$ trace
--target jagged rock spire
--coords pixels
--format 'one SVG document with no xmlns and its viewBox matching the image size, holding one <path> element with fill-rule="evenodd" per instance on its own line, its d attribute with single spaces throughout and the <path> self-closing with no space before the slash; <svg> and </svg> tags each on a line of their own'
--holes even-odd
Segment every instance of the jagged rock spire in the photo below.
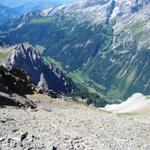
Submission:
<svg viewBox="0 0 150 150">
<path fill-rule="evenodd" d="M 42 72 L 40 76 L 40 82 L 39 80 L 38 87 L 41 89 L 48 90 L 48 86 L 47 82 L 44 77 L 44 74 Z"/>
</svg>

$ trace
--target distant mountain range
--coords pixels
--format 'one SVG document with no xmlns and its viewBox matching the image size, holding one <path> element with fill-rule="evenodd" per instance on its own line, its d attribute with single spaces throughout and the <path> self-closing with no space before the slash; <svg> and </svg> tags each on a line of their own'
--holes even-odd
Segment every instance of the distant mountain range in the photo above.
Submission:
<svg viewBox="0 0 150 150">
<path fill-rule="evenodd" d="M 46 9 L 29 13 L 11 21 L 8 23 L 0 27 L 1 31 L 5 32 L 5 42 L 11 44 L 15 44 L 23 42 L 29 42 L 34 45 L 40 45 L 43 49 L 41 53 L 45 60 L 50 63 L 52 62 L 59 66 L 66 73 L 77 83 L 87 88 L 89 92 L 97 95 L 101 98 L 96 99 L 96 95 L 92 100 L 98 106 L 101 100 L 104 99 L 110 102 L 124 100 L 134 93 L 139 92 L 146 94 L 150 94 L 150 25 L 150 0 L 86 0 L 82 0 L 76 3 L 69 4 L 53 8 Z"/>
<path fill-rule="evenodd" d="M 13 18 L 17 17 L 26 13 L 28 13 L 32 11 L 46 8 L 50 7 L 54 7 L 67 3 L 74 1 L 75 0 L 61 0 L 57 1 L 57 0 L 56 1 L 50 0 L 30 0 L 26 1 L 22 0 L 24 1 L 18 0 L 19 1 L 15 0 L 10 0 L 2 1 L 0 0 L 0 24 L 2 24 L 7 21 L 12 19 Z"/>
<path fill-rule="evenodd" d="M 16 16 L 20 15 L 20 11 L 14 8 L 11 8 L 6 6 L 0 5 L 0 24 L 4 24 L 3 23 L 8 21 L 13 18 L 18 17 Z"/>
</svg>

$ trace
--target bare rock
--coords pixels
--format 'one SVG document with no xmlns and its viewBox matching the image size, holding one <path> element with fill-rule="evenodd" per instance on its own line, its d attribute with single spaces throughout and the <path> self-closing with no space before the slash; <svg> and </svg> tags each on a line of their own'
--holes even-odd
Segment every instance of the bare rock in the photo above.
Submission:
<svg viewBox="0 0 150 150">
<path fill-rule="evenodd" d="M 37 106 L 33 101 L 29 100 L 24 97 L 17 94 L 9 94 L 1 92 L 0 93 L 0 106 L 16 106 L 25 108 L 29 108 L 33 109 L 37 108 Z"/>
</svg>

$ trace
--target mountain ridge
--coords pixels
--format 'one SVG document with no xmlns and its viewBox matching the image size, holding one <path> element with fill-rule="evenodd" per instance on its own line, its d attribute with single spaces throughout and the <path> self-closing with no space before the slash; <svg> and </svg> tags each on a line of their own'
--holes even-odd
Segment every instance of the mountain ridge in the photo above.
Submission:
<svg viewBox="0 0 150 150">
<path fill-rule="evenodd" d="M 67 82 L 70 80 L 66 78 L 58 69 L 51 65 L 46 65 L 40 56 L 36 51 L 35 53 L 35 48 L 31 45 L 27 43 L 23 43 L 25 44 L 20 44 L 8 47 L 7 46 L 1 49 L 1 55 L 3 55 L 2 59 L 1 57 L 1 64 L 6 68 L 19 68 L 25 70 L 30 77 L 36 86 L 37 85 L 39 84 L 39 88 L 42 88 L 46 90 L 52 90 L 58 93 L 71 93 L 72 89 L 71 84 Z M 43 79 L 45 81 L 45 85 L 42 86 Z M 47 87 L 47 88 L 44 87 L 48 86 Z M 43 78 L 40 77 L 42 76 Z M 47 81 L 47 86 L 46 84 Z"/>
</svg>

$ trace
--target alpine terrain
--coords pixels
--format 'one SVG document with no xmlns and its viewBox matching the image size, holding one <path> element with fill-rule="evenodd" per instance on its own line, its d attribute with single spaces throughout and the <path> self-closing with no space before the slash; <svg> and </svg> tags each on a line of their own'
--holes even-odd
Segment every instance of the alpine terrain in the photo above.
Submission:
<svg viewBox="0 0 150 150">
<path fill-rule="evenodd" d="M 95 96 L 96 104 L 98 107 L 100 99 L 104 99 L 110 102 L 124 100 L 135 92 L 141 92 L 144 94 L 150 94 L 150 34 L 149 36 L 150 30 L 150 1 L 148 0 L 91 0 L 82 0 L 75 3 L 69 4 L 54 8 L 45 9 L 41 11 L 37 11 L 24 15 L 19 18 L 13 20 L 8 23 L 1 26 L 1 30 L 5 36 L 5 42 L 11 44 L 16 44 L 22 42 L 29 42 L 34 45 L 42 47 L 41 54 L 50 64 L 52 62 L 59 66 L 65 72 L 76 82 L 81 84 L 81 86 L 86 87 L 90 93 L 94 93 L 98 96 Z"/>
<path fill-rule="evenodd" d="M 0 150 L 150 150 L 150 47 L 150 0 L 46 0 L 0 0 Z"/>
</svg>

